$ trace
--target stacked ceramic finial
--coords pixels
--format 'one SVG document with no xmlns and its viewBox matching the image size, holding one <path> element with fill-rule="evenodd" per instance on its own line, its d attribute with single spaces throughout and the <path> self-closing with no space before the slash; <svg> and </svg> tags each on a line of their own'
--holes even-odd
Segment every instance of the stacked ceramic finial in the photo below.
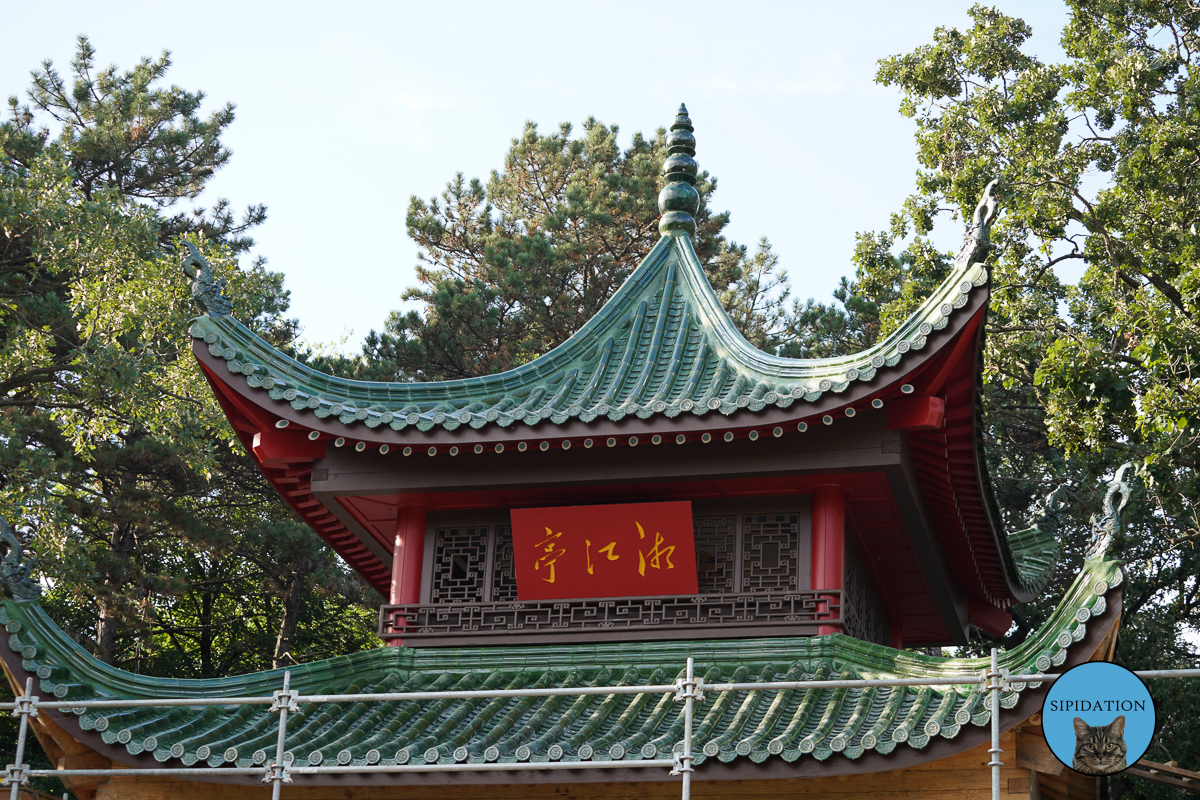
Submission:
<svg viewBox="0 0 1200 800">
<path fill-rule="evenodd" d="M 694 235 L 696 231 L 695 215 L 699 205 L 699 196 L 695 186 L 697 179 L 697 163 L 693 157 L 695 153 L 695 143 L 694 130 L 685 105 L 681 104 L 676 118 L 667 139 L 668 156 L 663 166 L 663 172 L 666 182 L 659 195 L 658 204 L 661 215 L 659 226 L 661 235 Z"/>
</svg>

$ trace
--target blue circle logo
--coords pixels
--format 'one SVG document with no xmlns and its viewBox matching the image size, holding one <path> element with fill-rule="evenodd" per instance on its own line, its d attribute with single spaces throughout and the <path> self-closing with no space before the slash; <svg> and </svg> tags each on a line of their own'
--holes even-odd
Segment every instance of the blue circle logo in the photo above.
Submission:
<svg viewBox="0 0 1200 800">
<path fill-rule="evenodd" d="M 1108 775 L 1120 772 L 1135 764 L 1147 750 L 1154 734 L 1156 719 L 1154 703 L 1146 686 L 1132 671 L 1118 665 L 1104 662 L 1090 662 L 1075 666 L 1055 681 L 1047 695 L 1042 712 L 1043 733 L 1052 752 L 1065 766 L 1086 775 Z"/>
</svg>

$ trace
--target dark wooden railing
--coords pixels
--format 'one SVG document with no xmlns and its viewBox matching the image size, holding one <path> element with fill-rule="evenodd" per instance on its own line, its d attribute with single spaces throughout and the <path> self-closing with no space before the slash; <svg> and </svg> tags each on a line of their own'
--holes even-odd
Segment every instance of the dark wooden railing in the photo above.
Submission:
<svg viewBox="0 0 1200 800">
<path fill-rule="evenodd" d="M 760 636 L 815 635 L 819 624 L 842 626 L 842 590 L 767 593 L 607 598 L 569 600 L 439 604 L 385 605 L 380 608 L 379 636 L 387 641 L 399 638 L 414 646 L 445 646 L 609 639 L 625 641 L 706 638 L 746 638 Z"/>
</svg>

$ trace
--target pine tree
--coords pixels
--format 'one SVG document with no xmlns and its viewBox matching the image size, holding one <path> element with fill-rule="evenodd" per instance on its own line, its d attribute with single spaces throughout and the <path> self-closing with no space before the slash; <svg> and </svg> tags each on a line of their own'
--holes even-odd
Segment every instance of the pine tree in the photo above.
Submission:
<svg viewBox="0 0 1200 800">
<path fill-rule="evenodd" d="M 494 171 L 486 184 L 457 175 L 437 199 L 412 198 L 407 219 L 408 233 L 420 247 L 419 286 L 408 290 L 403 298 L 423 302 L 422 311 L 392 312 L 382 332 L 371 331 L 365 343 L 363 360 L 352 366 L 363 376 L 378 379 L 452 379 L 494 373 L 520 365 L 560 344 L 597 312 L 659 240 L 657 198 L 665 153 L 665 129 L 650 140 L 636 132 L 627 150 L 617 144 L 619 128 L 588 119 L 577 138 L 568 123 L 546 136 L 529 122 L 520 138 L 513 140 L 502 170 Z M 780 302 L 787 293 L 786 273 L 778 273 L 769 245 L 755 257 L 723 235 L 730 213 L 714 213 L 708 205 L 717 181 L 705 171 L 696 185 L 701 197 L 695 246 L 710 281 L 753 337 L 770 347 L 780 325 L 768 297 Z M 742 280 L 746 274 L 759 283 L 754 291 Z"/>
<path fill-rule="evenodd" d="M 220 138 L 234 119 L 232 105 L 201 117 L 202 94 L 162 87 L 171 59 L 144 59 L 131 70 L 97 69 L 93 46 L 81 37 L 68 84 L 48 61 L 34 74 L 26 105 L 10 99 L 11 118 L 0 125 L 0 510 L 27 536 L 54 585 L 44 602 L 96 655 L 112 664 L 208 677 L 308 657 L 295 643 L 320 653 L 368 644 L 373 638 L 353 615 L 331 613 L 351 602 L 318 591 L 304 603 L 314 585 L 339 586 L 338 563 L 332 555 L 311 556 L 323 544 L 312 531 L 290 522 L 290 515 L 236 441 L 190 353 L 189 320 L 196 312 L 179 268 L 181 235 L 198 244 L 230 285 L 238 318 L 278 345 L 296 335 L 281 277 L 258 261 L 241 270 L 233 259 L 252 245 L 248 232 L 265 217 L 265 208 L 253 205 L 238 222 L 224 200 L 205 210 L 186 207 L 230 157 Z M 329 644 L 297 627 L 303 613 L 316 613 Z"/>
</svg>

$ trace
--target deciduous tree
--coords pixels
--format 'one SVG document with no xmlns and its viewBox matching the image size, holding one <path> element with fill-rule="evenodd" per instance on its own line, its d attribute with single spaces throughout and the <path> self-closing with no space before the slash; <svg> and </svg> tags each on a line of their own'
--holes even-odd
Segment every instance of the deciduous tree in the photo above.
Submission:
<svg viewBox="0 0 1200 800">
<path fill-rule="evenodd" d="M 1125 460 L 1137 463 L 1145 489 L 1119 546 L 1130 577 L 1117 659 L 1138 667 L 1177 667 L 1196 663 L 1195 621 L 1200 614 L 1197 496 L 1200 459 L 1200 350 L 1200 72 L 1200 9 L 1186 1 L 1068 0 L 1069 21 L 1061 36 L 1067 60 L 1048 64 L 1024 50 L 1032 29 L 1024 22 L 983 5 L 972 8 L 970 29 L 938 28 L 929 44 L 880 62 L 878 81 L 902 91 L 901 112 L 915 120 L 920 169 L 916 187 L 884 231 L 860 236 L 855 280 L 843 286 L 844 298 L 872 297 L 878 308 L 849 305 L 839 313 L 873 338 L 900 321 L 946 272 L 948 261 L 929 241 L 939 217 L 965 218 L 989 180 L 1001 178 L 1004 212 L 993 230 L 992 300 L 987 332 L 984 393 L 989 463 L 1009 524 L 1022 527 L 1037 498 L 1065 482 L 1069 508 L 1062 533 L 1067 556 L 1059 579 L 1075 573 L 1089 514 L 1099 508 L 1094 486 Z M 1200 750 L 1200 689 L 1189 683 L 1152 686 L 1160 704 L 1160 725 L 1151 758 L 1185 761 Z M 1052 597 L 1021 610 L 1008 642 L 1022 639 L 1055 602 Z M 1056 269 L 1077 264 L 1084 274 L 1074 285 L 1061 280 Z M 899 259 L 892 252 L 907 240 Z"/>
</svg>

